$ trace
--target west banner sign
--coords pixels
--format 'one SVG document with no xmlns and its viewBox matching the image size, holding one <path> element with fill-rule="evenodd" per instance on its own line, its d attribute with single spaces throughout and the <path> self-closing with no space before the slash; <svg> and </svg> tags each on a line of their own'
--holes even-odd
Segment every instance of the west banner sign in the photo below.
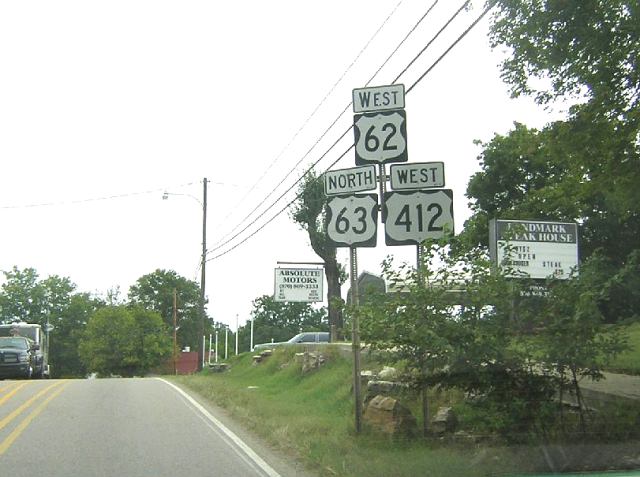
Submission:
<svg viewBox="0 0 640 477">
<path fill-rule="evenodd" d="M 276 268 L 274 274 L 274 279 L 275 289 L 274 298 L 276 302 L 319 302 L 323 301 L 323 268 L 317 268 L 310 269 L 300 268 Z"/>
<path fill-rule="evenodd" d="M 490 221 L 490 250 L 493 261 L 507 271 L 507 276 L 540 279 L 554 278 L 559 279 L 568 279 L 572 271 L 578 267 L 578 227 L 576 223 L 524 220 L 495 220 Z"/>
</svg>

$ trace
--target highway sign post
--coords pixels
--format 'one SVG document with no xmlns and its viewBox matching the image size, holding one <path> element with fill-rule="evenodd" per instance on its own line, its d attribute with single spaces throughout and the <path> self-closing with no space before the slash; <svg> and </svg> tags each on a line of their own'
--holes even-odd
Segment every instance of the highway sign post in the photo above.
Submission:
<svg viewBox="0 0 640 477">
<path fill-rule="evenodd" d="M 407 147 L 406 114 L 404 110 L 392 110 L 383 112 L 358 114 L 354 116 L 354 126 L 356 161 L 356 165 L 383 164 L 394 162 L 404 162 L 408 161 Z"/>
<path fill-rule="evenodd" d="M 329 196 L 334 195 L 342 195 L 377 189 L 377 182 L 375 166 L 370 165 L 368 166 L 351 168 L 325 172 L 324 175 L 325 194 Z"/>
<path fill-rule="evenodd" d="M 392 164 L 390 168 L 390 179 L 391 189 L 396 190 L 416 190 L 432 188 L 441 188 L 445 187 L 444 162 L 426 162 L 424 163 L 416 163 Z"/>
<path fill-rule="evenodd" d="M 453 190 L 441 189 L 435 190 L 387 192 L 383 208 L 383 215 L 385 219 L 385 245 L 421 245 L 426 239 L 439 239 L 454 232 L 453 205 Z"/>
<path fill-rule="evenodd" d="M 405 91 L 403 83 L 395 85 L 391 85 L 361 88 L 353 89 L 352 94 L 353 113 L 360 113 L 374 111 L 379 111 L 397 109 L 404 109 L 405 105 Z"/>
<path fill-rule="evenodd" d="M 375 247 L 377 243 L 377 227 L 378 205 L 377 194 L 370 194 L 335 196 L 328 201 L 327 218 L 327 233 L 329 241 L 334 247 Z"/>
</svg>

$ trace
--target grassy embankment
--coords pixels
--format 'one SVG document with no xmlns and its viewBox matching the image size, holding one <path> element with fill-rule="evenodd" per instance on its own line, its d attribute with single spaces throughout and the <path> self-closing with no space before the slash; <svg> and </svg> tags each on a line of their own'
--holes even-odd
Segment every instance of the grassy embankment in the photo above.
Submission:
<svg viewBox="0 0 640 477">
<path fill-rule="evenodd" d="M 277 448 L 305 462 L 310 469 L 319 470 L 321 475 L 334 476 L 387 476 L 444 475 L 448 477 L 483 475 L 533 471 L 541 468 L 540 455 L 527 449 L 519 451 L 492 448 L 486 445 L 441 443 L 436 440 L 423 440 L 418 438 L 402 441 L 392 441 L 366 428 L 359 436 L 354 433 L 354 425 L 352 391 L 352 361 L 339 353 L 329 353 L 329 362 L 319 370 L 303 376 L 299 365 L 294 364 L 292 349 L 279 351 L 259 365 L 253 367 L 251 354 L 247 353 L 231 360 L 231 371 L 226 373 L 176 377 L 175 380 L 228 410 L 233 417 Z M 640 375 L 640 322 L 624 328 L 631 349 L 617 357 L 607 370 Z M 612 409 L 607 412 L 596 415 L 595 427 L 605 434 L 608 425 L 616 427 L 608 431 L 613 437 L 619 432 L 620 416 L 625 415 L 623 428 L 628 428 L 630 414 L 625 409 Z M 435 393 L 430 396 L 432 413 L 440 406 L 458 401 L 457 408 L 463 420 L 467 420 L 465 404 L 457 396 Z M 420 421 L 419 403 L 409 397 L 402 400 Z M 376 363 L 368 363 L 365 356 L 363 370 L 379 367 Z"/>
<path fill-rule="evenodd" d="M 607 370 L 614 372 L 636 375 L 640 375 L 640 322 L 622 327 L 627 338 L 630 349 L 620 354 L 608 365 Z"/>
<path fill-rule="evenodd" d="M 459 476 L 469 477 L 525 470 L 527 466 L 519 459 L 515 460 L 510 453 L 475 445 L 444 445 L 436 440 L 423 440 L 418 437 L 410 440 L 393 441 L 366 428 L 360 436 L 354 433 L 353 401 L 351 394 L 352 372 L 351 361 L 338 353 L 330 353 L 328 361 L 321 369 L 303 376 L 299 365 L 294 364 L 292 349 L 279 351 L 258 366 L 252 366 L 250 354 L 242 355 L 231 361 L 231 370 L 225 373 L 175 377 L 176 381 L 228 410 L 234 418 L 277 448 L 305 462 L 309 468 L 328 476 L 411 476 L 422 475 L 454 477 Z M 434 412 L 446 396 L 435 395 L 431 397 Z M 408 402 L 419 420 L 418 402 Z"/>
</svg>

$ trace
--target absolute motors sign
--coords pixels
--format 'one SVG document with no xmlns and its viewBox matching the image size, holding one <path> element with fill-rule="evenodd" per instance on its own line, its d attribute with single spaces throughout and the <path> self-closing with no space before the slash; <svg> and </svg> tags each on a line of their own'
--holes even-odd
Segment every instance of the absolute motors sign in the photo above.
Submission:
<svg viewBox="0 0 640 477">
<path fill-rule="evenodd" d="M 572 270 L 578 268 L 578 227 L 576 223 L 516 220 L 491 220 L 490 225 L 490 250 L 493 260 L 499 265 L 509 271 L 508 275 L 514 277 L 527 277 L 537 279 L 555 278 L 560 279 L 569 279 Z"/>
<path fill-rule="evenodd" d="M 323 301 L 323 269 L 319 268 L 308 269 L 302 268 L 276 268 L 274 276 L 275 291 L 274 298 L 276 302 L 282 302 L 286 301 L 295 302 L 319 302 Z"/>
</svg>

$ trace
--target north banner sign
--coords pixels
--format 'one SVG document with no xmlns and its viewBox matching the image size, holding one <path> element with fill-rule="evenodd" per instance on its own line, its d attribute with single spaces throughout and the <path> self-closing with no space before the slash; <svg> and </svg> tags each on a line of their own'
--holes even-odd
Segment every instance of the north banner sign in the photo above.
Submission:
<svg viewBox="0 0 640 477">
<path fill-rule="evenodd" d="M 490 249 L 492 260 L 507 271 L 507 275 L 511 277 L 526 277 L 536 279 L 545 279 L 549 278 L 568 279 L 572 270 L 578 268 L 578 227 L 576 223 L 518 220 L 494 220 L 490 221 Z"/>
<path fill-rule="evenodd" d="M 311 269 L 297 268 L 276 268 L 274 274 L 274 279 L 275 289 L 274 298 L 276 302 L 319 302 L 323 301 L 323 269 L 315 268 Z"/>
<path fill-rule="evenodd" d="M 329 196 L 334 195 L 340 195 L 372 190 L 376 189 L 377 183 L 376 170 L 374 165 L 330 171 L 324 172 L 325 188 L 325 194 Z"/>
</svg>

